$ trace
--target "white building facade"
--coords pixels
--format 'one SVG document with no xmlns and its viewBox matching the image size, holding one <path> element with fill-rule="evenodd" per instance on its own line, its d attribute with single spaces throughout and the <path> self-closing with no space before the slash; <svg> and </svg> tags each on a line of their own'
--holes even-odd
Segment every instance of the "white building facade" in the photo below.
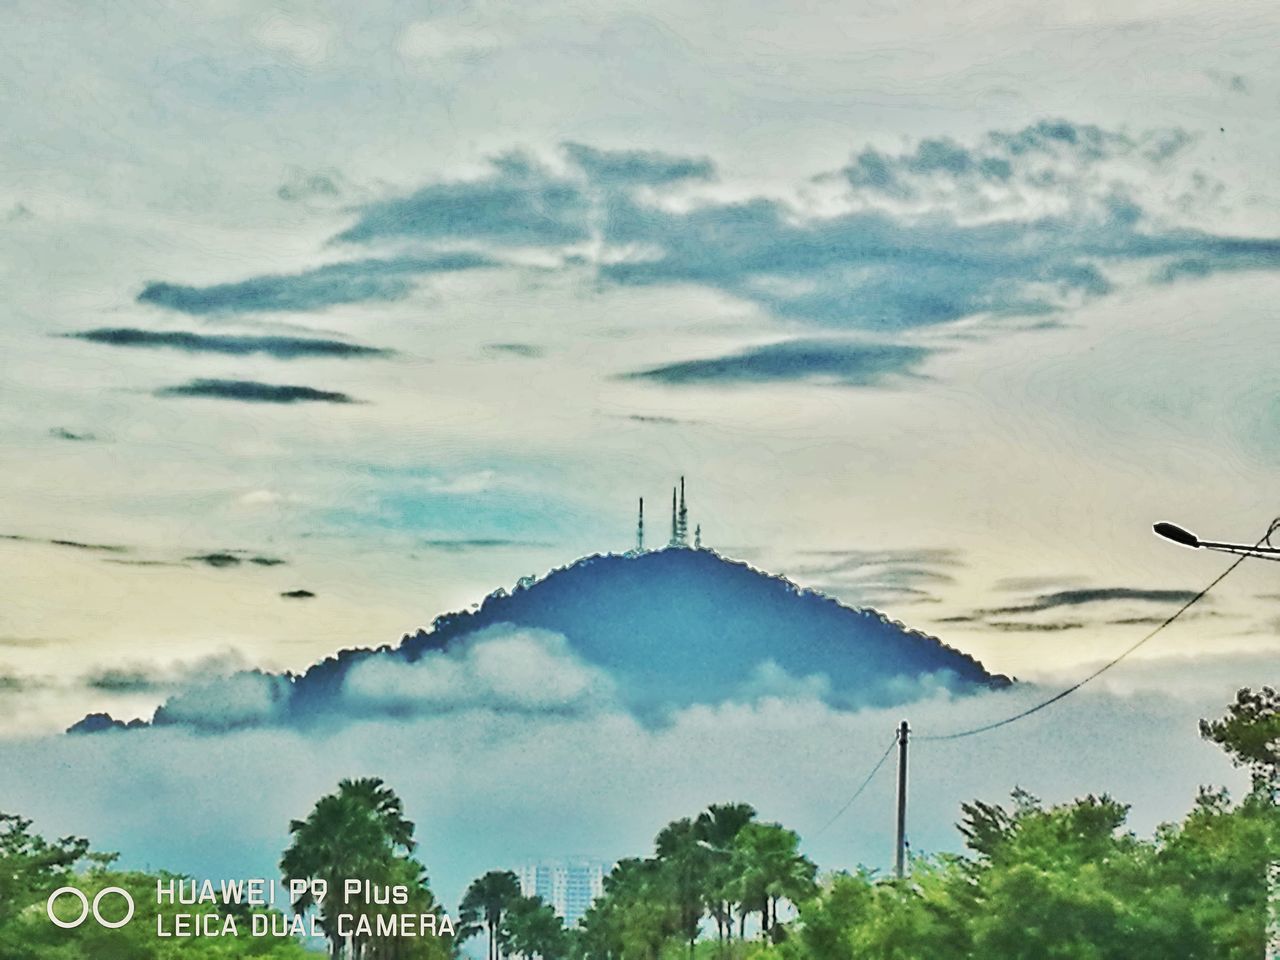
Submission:
<svg viewBox="0 0 1280 960">
<path fill-rule="evenodd" d="M 602 861 L 579 858 L 526 863 L 516 871 L 523 895 L 539 897 L 559 914 L 568 926 L 574 926 L 596 898 L 602 895 L 604 879 L 611 867 Z"/>
</svg>

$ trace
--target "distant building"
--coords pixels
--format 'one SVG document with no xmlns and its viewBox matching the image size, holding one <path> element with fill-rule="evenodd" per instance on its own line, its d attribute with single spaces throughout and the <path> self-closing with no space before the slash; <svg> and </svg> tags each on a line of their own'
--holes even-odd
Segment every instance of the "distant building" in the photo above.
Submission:
<svg viewBox="0 0 1280 960">
<path fill-rule="evenodd" d="M 527 863 L 516 871 L 519 878 L 522 894 L 526 896 L 538 896 L 561 916 L 568 926 L 574 926 L 586 912 L 594 900 L 602 895 L 604 878 L 611 867 L 602 861 L 578 858 Z"/>
</svg>

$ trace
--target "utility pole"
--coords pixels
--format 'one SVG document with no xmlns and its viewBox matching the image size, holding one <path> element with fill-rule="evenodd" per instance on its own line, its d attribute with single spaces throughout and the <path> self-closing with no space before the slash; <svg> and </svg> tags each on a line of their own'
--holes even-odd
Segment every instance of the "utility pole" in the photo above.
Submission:
<svg viewBox="0 0 1280 960">
<path fill-rule="evenodd" d="M 906 824 L 907 780 L 907 757 L 909 726 L 907 721 L 903 720 L 898 729 L 898 745 L 899 749 L 898 764 L 897 813 L 895 874 L 898 879 L 902 879 L 905 874 Z"/>
</svg>

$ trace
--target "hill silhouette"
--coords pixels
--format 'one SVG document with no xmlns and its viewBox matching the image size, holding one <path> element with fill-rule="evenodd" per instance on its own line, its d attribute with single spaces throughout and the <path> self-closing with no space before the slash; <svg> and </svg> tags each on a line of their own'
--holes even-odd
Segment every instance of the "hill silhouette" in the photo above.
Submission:
<svg viewBox="0 0 1280 960">
<path fill-rule="evenodd" d="M 975 658 L 870 609 L 854 608 L 706 549 L 670 548 L 648 552 L 588 556 L 536 580 L 527 577 L 512 591 L 496 590 L 475 609 L 441 615 L 427 628 L 404 636 L 398 646 L 344 650 L 300 674 L 273 678 L 278 721 L 308 726 L 325 722 L 344 710 L 343 686 L 353 667 L 374 658 L 413 663 L 459 648 L 477 634 L 507 625 L 562 634 L 573 656 L 611 677 L 620 700 L 642 717 L 657 720 L 668 709 L 766 695 L 816 695 L 837 708 L 905 703 L 943 687 L 957 694 L 1007 686 L 1010 679 L 990 673 Z M 79 733 L 124 726 L 104 715 L 93 715 L 71 729 Z M 187 722 L 163 706 L 152 721 L 158 725 Z"/>
<path fill-rule="evenodd" d="M 636 554 L 593 555 L 513 591 L 492 593 L 476 610 L 441 615 L 429 629 L 405 636 L 398 648 L 379 651 L 413 661 L 465 641 L 470 634 L 506 623 L 564 634 L 576 656 L 611 673 L 627 703 L 645 712 L 667 706 L 720 702 L 761 683 L 761 664 L 771 664 L 792 678 L 826 677 L 824 699 L 839 707 L 905 702 L 927 681 L 961 692 L 1009 685 L 1009 678 L 989 673 L 978 660 L 870 609 L 856 609 L 706 549 L 672 548 Z M 338 693 L 353 658 L 371 655 L 346 652 L 312 667 L 294 684 L 292 709 L 304 715 L 322 710 Z"/>
</svg>

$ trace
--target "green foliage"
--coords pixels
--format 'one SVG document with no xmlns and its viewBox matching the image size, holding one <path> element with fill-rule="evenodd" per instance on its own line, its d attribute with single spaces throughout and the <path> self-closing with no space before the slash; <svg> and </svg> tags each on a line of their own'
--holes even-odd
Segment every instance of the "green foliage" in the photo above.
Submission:
<svg viewBox="0 0 1280 960">
<path fill-rule="evenodd" d="M 90 852 L 88 841 L 70 836 L 52 843 L 31 832 L 29 819 L 0 813 L 0 960 L 151 960 L 261 958 L 268 960 L 301 960 L 316 956 L 290 936 L 251 936 L 256 914 L 282 921 L 279 912 L 233 904 L 157 904 L 157 885 L 183 879 L 171 874 L 155 875 L 111 869 L 116 856 Z M 401 802 L 380 780 L 342 781 L 337 792 L 321 799 L 308 817 L 291 825 L 293 841 L 281 862 L 288 877 L 322 877 L 330 882 L 330 903 L 339 903 L 343 879 L 360 878 L 386 886 L 402 885 L 408 902 L 383 908 L 354 901 L 341 909 L 355 915 L 380 909 L 411 914 L 440 912 L 427 884 L 424 867 L 409 855 L 413 847 L 413 824 L 404 818 Z M 90 919 L 69 930 L 50 923 L 45 907 L 50 893 L 61 886 L 76 886 L 91 901 L 103 888 L 118 887 L 128 891 L 136 907 L 130 923 L 112 930 Z M 363 960 L 450 960 L 453 944 L 440 937 L 374 938 L 347 944 L 348 955 Z M 186 929 L 206 929 L 200 918 L 217 918 L 212 930 L 220 935 L 176 936 L 178 915 L 188 915 Z M 82 909 L 77 899 L 67 895 L 56 900 L 54 911 L 64 920 L 74 920 Z M 235 920 L 237 936 L 222 935 L 227 916 Z M 102 903 L 105 916 L 118 901 L 113 895 Z M 305 896 L 295 905 L 302 910 L 314 906 Z M 289 929 L 284 923 L 268 924 L 267 930 Z M 331 938 L 334 957 L 340 950 L 336 935 Z"/>
<path fill-rule="evenodd" d="M 511 871 L 490 871 L 473 882 L 466 892 L 460 905 L 459 916 L 462 926 L 459 932 L 461 941 L 467 939 L 485 929 L 488 937 L 488 957 L 492 960 L 500 960 L 504 953 L 506 932 L 504 922 L 508 912 L 522 897 L 518 879 Z"/>
<path fill-rule="evenodd" d="M 877 879 L 869 871 L 831 876 L 815 886 L 813 865 L 800 854 L 798 836 L 777 824 L 762 824 L 745 804 L 713 806 L 695 818 L 673 821 L 658 834 L 653 859 L 622 861 L 606 881 L 605 896 L 588 911 L 574 940 L 575 956 L 592 960 L 677 960 L 686 951 L 691 960 L 1254 960 L 1264 953 L 1268 863 L 1280 860 L 1280 810 L 1275 803 L 1280 742 L 1280 696 L 1268 687 L 1258 693 L 1242 690 L 1224 719 L 1202 724 L 1202 732 L 1253 772 L 1255 790 L 1235 805 L 1224 792 L 1203 792 L 1182 823 L 1163 825 L 1151 839 L 1141 839 L 1125 828 L 1129 807 L 1103 794 L 1048 808 L 1032 795 L 1016 790 L 1009 805 L 978 801 L 962 805 L 961 831 L 969 854 L 915 859 L 907 881 Z M 789 925 L 777 922 L 779 902 L 797 904 L 800 917 Z M 704 917 L 713 919 L 718 935 L 714 943 L 696 940 Z M 746 920 L 758 915 L 761 939 L 745 942 Z"/>
<path fill-rule="evenodd" d="M 1266 790 L 1274 798 L 1280 783 L 1280 694 L 1272 687 L 1263 687 L 1256 693 L 1248 688 L 1240 690 L 1235 701 L 1229 706 L 1227 715 L 1219 720 L 1199 722 L 1201 735 L 1223 747 L 1237 764 L 1248 767 L 1253 777 L 1255 790 Z"/>
<path fill-rule="evenodd" d="M 521 897 L 513 903 L 507 912 L 504 925 L 504 940 L 514 952 L 524 957 L 542 960 L 564 960 L 569 950 L 569 934 L 562 920 L 549 905 L 545 904 L 539 897 Z"/>
<path fill-rule="evenodd" d="M 261 960 L 305 960 L 310 956 L 296 940 L 285 938 L 216 937 L 162 938 L 157 936 L 158 920 L 167 931 L 173 931 L 177 912 L 204 915 L 215 913 L 213 905 L 157 905 L 156 883 L 171 877 L 107 869 L 114 857 L 89 854 L 86 841 L 60 841 L 50 846 L 28 832 L 29 822 L 15 817 L 3 817 L 12 829 L 0 850 L 0 871 L 10 883 L 21 878 L 29 892 L 17 901 L 9 899 L 0 915 L 0 960 L 229 960 L 246 957 Z M 67 930 L 51 924 L 46 914 L 46 899 L 54 888 L 74 884 L 91 901 L 105 887 L 119 887 L 129 891 L 137 908 L 132 922 L 118 929 L 103 928 L 91 920 Z M 54 910 L 62 920 L 72 921 L 80 914 L 80 904 L 71 897 L 58 900 Z M 51 872 L 44 857 L 28 858 L 20 852 L 45 847 L 60 864 Z M 254 914 L 275 912 L 243 908 L 235 914 L 241 931 L 248 931 Z M 65 858 L 73 851 L 81 851 L 90 868 L 79 874 Z M 114 896 L 103 904 L 103 914 L 114 918 L 110 904 L 116 903 Z"/>
<path fill-rule="evenodd" d="M 405 817 L 402 800 L 378 777 L 340 781 L 337 791 L 320 798 L 306 818 L 290 822 L 291 843 L 279 863 L 285 880 L 323 879 L 328 885 L 328 895 L 318 910 L 319 923 L 329 939 L 333 956 L 337 957 L 344 946 L 335 921 L 335 911 L 357 917 L 385 912 L 430 913 L 436 910 L 423 865 L 412 857 L 415 825 Z M 452 949 L 438 938 L 397 938 L 359 937 L 352 931 L 346 945 L 350 955 L 365 960 L 418 960 L 446 960 Z M 410 904 L 383 907 L 360 900 L 344 904 L 341 893 L 345 879 L 363 879 L 384 889 L 402 884 L 408 888 Z M 317 907 L 309 888 L 292 905 L 299 914 Z"/>
<path fill-rule="evenodd" d="M 0 813 L 0 919 L 12 916 L 70 880 L 74 866 L 89 853 L 89 842 L 83 838 L 65 837 L 52 843 L 29 831 L 33 821 L 16 815 Z"/>
<path fill-rule="evenodd" d="M 1267 862 L 1280 858 L 1280 809 L 1256 792 L 1234 807 L 1223 792 L 1203 793 L 1183 823 L 1164 825 L 1151 840 L 1140 840 L 1124 829 L 1126 808 L 1107 797 L 1089 797 L 1050 809 L 1020 790 L 1009 807 L 981 802 L 964 805 L 961 829 L 972 853 L 967 857 L 916 858 L 908 881 L 876 880 L 866 872 L 829 878 L 818 894 L 801 906 L 797 935 L 784 945 L 785 960 L 917 960 L 1249 960 L 1263 955 Z"/>
<path fill-rule="evenodd" d="M 671 938 L 680 939 L 690 960 L 696 958 L 698 937 L 705 917 L 713 918 L 718 934 L 720 960 L 740 951 L 728 951 L 736 919 L 739 940 L 743 937 L 748 914 L 759 913 L 761 934 L 766 939 L 779 933 L 776 919 L 779 901 L 798 902 L 813 894 L 816 866 L 799 852 L 799 836 L 781 825 L 756 822 L 754 809 L 745 804 L 712 805 L 695 818 L 682 818 L 667 825 L 657 834 L 653 858 L 622 860 L 605 880 L 605 896 L 596 902 L 582 920 L 575 941 L 576 955 L 607 960 L 659 960 Z"/>
</svg>

